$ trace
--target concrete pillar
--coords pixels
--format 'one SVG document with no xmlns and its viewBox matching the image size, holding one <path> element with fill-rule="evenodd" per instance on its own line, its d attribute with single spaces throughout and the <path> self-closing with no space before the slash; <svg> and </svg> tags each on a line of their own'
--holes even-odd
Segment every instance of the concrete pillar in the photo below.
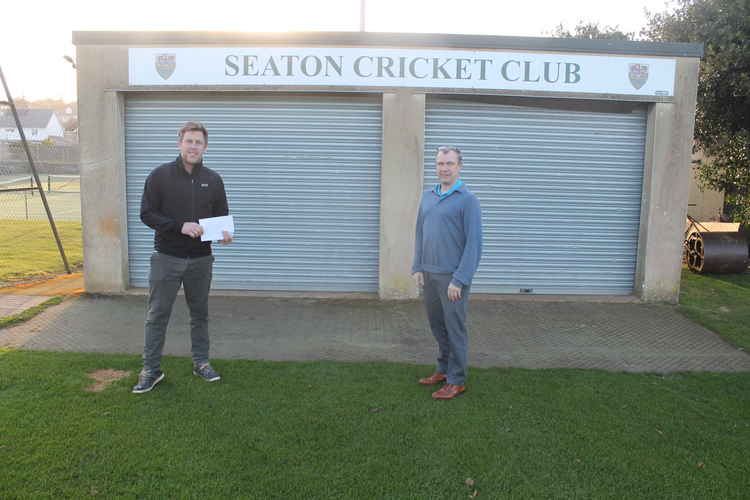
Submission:
<svg viewBox="0 0 750 500">
<path fill-rule="evenodd" d="M 383 299 L 404 299 L 418 297 L 418 291 L 411 277 L 411 266 L 413 257 L 415 224 L 423 182 L 425 96 L 406 90 L 383 94 L 383 131 L 381 177 L 379 297 Z"/>
<path fill-rule="evenodd" d="M 679 295 L 683 235 L 687 210 L 693 137 L 699 60 L 686 58 L 678 60 L 676 72 L 675 97 L 673 103 L 654 103 L 649 108 L 638 255 L 636 270 L 636 293 L 643 301 L 677 303 Z"/>
<path fill-rule="evenodd" d="M 109 293 L 125 291 L 128 284 L 128 263 L 124 144 L 124 99 L 122 93 L 110 89 L 123 88 L 127 83 L 127 50 L 122 48 L 90 46 L 77 48 L 80 135 L 81 143 L 81 194 L 84 260 L 84 282 L 86 291 L 92 293 Z"/>
</svg>

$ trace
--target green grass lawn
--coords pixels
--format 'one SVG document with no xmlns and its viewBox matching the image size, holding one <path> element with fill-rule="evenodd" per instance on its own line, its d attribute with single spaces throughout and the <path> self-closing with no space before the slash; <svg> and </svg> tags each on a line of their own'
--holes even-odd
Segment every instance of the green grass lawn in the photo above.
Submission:
<svg viewBox="0 0 750 500">
<path fill-rule="evenodd" d="M 0 219 L 0 225 L 3 231 L 3 236 L 0 240 L 0 283 L 5 282 L 24 281 L 64 273 L 65 269 L 49 224 L 47 220 L 24 220 Z M 63 222 L 55 222 L 68 260 L 73 269 L 80 269 L 83 262 L 81 227 L 80 222 Z"/>
<path fill-rule="evenodd" d="M 724 338 L 732 343 L 750 351 L 750 272 L 739 274 L 713 275 L 708 274 L 699 275 L 683 269 L 681 285 L 680 302 L 679 310 L 687 317 L 718 333 Z"/>
<path fill-rule="evenodd" d="M 417 377 L 429 373 L 429 367 L 402 364 L 288 363 L 216 360 L 225 380 L 209 385 L 191 374 L 188 359 L 167 357 L 163 363 L 167 378 L 151 394 L 130 395 L 135 374 L 96 394 L 84 390 L 91 382 L 85 374 L 98 369 L 137 370 L 138 356 L 12 351 L 0 354 L 0 453 L 0 498 L 299 498 L 368 498 L 463 499 L 477 491 L 480 498 L 587 498 L 720 499 L 746 498 L 750 489 L 750 373 L 653 375 L 571 370 L 473 369 L 470 391 L 453 401 L 431 401 L 429 389 L 416 384 Z M 465 486 L 467 478 L 476 481 L 473 490 Z"/>
<path fill-rule="evenodd" d="M 215 360 L 225 380 L 210 385 L 192 376 L 187 358 L 166 357 L 163 364 L 167 377 L 151 394 L 130 394 L 140 363 L 139 356 L 17 351 L 0 351 L 0 498 L 99 498 L 465 499 L 476 493 L 478 499 L 581 498 L 646 499 L 744 499 L 750 497 L 750 373 L 629 374 L 589 370 L 473 369 L 469 392 L 450 402 L 432 401 L 429 389 L 415 384 L 418 377 L 430 373 L 430 367 L 404 364 Z M 704 276 L 684 273 L 679 310 L 738 345 L 749 346 L 750 276 Z M 85 391 L 92 382 L 86 374 L 99 369 L 133 370 L 133 374 L 98 393 Z"/>
</svg>

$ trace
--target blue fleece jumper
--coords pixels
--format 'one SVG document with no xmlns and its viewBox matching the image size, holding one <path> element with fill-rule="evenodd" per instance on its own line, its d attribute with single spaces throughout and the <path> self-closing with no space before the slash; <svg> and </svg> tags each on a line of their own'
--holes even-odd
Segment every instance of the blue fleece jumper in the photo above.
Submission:
<svg viewBox="0 0 750 500">
<path fill-rule="evenodd" d="M 415 253 L 411 272 L 452 273 L 452 281 L 454 285 L 461 287 L 470 285 L 480 260 L 482 248 L 481 212 L 478 198 L 462 183 L 443 197 L 434 190 L 424 191 L 417 219 Z"/>
<path fill-rule="evenodd" d="M 424 272 L 424 299 L 431 330 L 439 349 L 436 371 L 447 375 L 447 383 L 464 386 L 467 374 L 468 350 L 468 337 L 465 324 L 468 298 L 473 277 L 479 263 L 482 247 L 481 212 L 478 198 L 461 183 L 452 190 L 441 195 L 439 189 L 424 191 L 417 220 L 415 252 L 412 272 Z M 462 289 L 461 298 L 454 303 L 448 299 L 447 290 L 450 283 Z"/>
</svg>

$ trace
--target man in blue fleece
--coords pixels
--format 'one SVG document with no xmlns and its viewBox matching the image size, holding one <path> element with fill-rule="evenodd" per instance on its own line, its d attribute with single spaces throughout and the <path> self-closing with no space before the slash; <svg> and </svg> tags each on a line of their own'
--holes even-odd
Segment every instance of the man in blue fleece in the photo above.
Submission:
<svg viewBox="0 0 750 500">
<path fill-rule="evenodd" d="M 463 164 L 460 149 L 453 147 L 439 147 L 436 156 L 436 172 L 440 182 L 432 189 L 424 192 L 420 205 L 416 227 L 415 253 L 412 272 L 418 286 L 423 287 L 425 304 L 431 329 L 439 348 L 436 373 L 418 381 L 427 386 L 447 382 L 431 396 L 435 399 L 452 399 L 464 392 L 466 387 L 468 339 L 466 328 L 466 314 L 471 282 L 480 261 L 482 246 L 481 212 L 478 198 L 464 185 L 459 176 Z"/>
</svg>

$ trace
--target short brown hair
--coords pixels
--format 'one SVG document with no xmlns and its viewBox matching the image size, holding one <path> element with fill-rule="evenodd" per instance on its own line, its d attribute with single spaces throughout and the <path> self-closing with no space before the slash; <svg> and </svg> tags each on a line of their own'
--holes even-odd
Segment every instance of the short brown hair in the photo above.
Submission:
<svg viewBox="0 0 750 500">
<path fill-rule="evenodd" d="M 189 131 L 199 131 L 203 133 L 206 144 L 208 140 L 208 134 L 206 128 L 200 122 L 194 121 L 187 121 L 182 127 L 179 131 L 178 136 L 180 141 L 182 141 L 184 134 Z"/>
<path fill-rule="evenodd" d="M 458 163 L 462 165 L 462 154 L 460 149 L 454 146 L 439 146 L 437 149 L 437 153 L 443 153 L 454 152 L 457 154 L 458 158 Z"/>
</svg>

